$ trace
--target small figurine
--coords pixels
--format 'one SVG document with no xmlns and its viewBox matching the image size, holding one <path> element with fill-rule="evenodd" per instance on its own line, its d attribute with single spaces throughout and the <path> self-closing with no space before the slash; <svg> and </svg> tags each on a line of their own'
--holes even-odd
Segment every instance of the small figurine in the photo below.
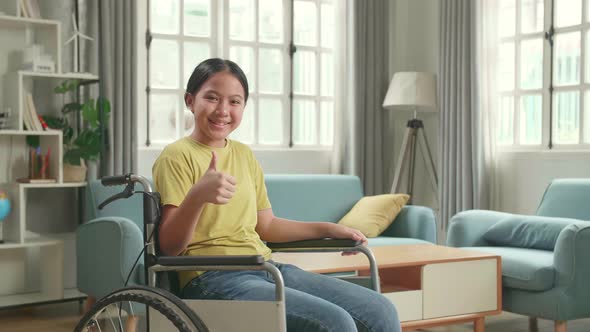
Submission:
<svg viewBox="0 0 590 332">
<path fill-rule="evenodd" d="M 6 193 L 2 191 L 0 191 L 0 243 L 4 243 L 2 229 L 2 223 L 4 219 L 8 216 L 11 210 L 11 207 L 10 202 Z"/>
<path fill-rule="evenodd" d="M 78 55 L 77 57 L 79 45 L 79 38 L 82 38 L 91 41 L 94 39 L 80 32 L 78 28 L 74 14 L 72 14 L 72 20 L 74 33 L 72 37 L 71 37 L 65 42 L 64 46 L 72 42 L 74 43 L 73 55 L 74 67 L 73 65 L 74 71 L 75 72 L 79 72 Z"/>
</svg>

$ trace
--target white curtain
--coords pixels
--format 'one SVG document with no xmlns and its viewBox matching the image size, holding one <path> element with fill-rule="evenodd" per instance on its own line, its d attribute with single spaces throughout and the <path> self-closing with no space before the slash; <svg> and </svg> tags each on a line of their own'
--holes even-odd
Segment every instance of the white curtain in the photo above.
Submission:
<svg viewBox="0 0 590 332">
<path fill-rule="evenodd" d="M 474 4 L 472 0 L 441 0 L 440 5 L 441 11 L 440 26 L 439 73 L 440 141 L 440 168 L 441 172 L 439 185 L 440 197 L 440 221 L 443 231 L 452 216 L 459 212 L 474 208 L 476 179 L 475 175 L 477 148 L 477 129 L 474 125 L 477 111 L 476 103 L 477 79 L 475 75 L 475 57 L 474 30 L 477 25 L 474 19 Z"/>
<path fill-rule="evenodd" d="M 441 145 L 440 218 L 443 231 L 450 219 L 458 212 L 471 209 L 495 209 L 496 186 L 495 117 L 497 110 L 496 76 L 497 60 L 496 53 L 498 49 L 497 36 L 497 1 L 481 0 L 441 0 L 440 38 L 441 42 L 439 53 L 440 66 L 439 79 Z"/>
<path fill-rule="evenodd" d="M 88 20 L 91 27 L 92 35 L 97 36 L 96 41 L 98 49 L 89 54 L 90 68 L 99 73 L 102 89 L 102 93 L 111 103 L 110 123 L 107 124 L 108 139 L 104 142 L 105 148 L 102 153 L 100 172 L 100 176 L 137 172 L 136 147 L 137 132 L 136 123 L 137 109 L 135 92 L 136 74 L 134 65 L 137 61 L 136 39 L 137 5 L 136 1 L 103 0 L 99 1 L 86 0 Z"/>
<path fill-rule="evenodd" d="M 498 201 L 499 187 L 497 174 L 497 162 L 496 140 L 497 132 L 497 117 L 499 108 L 498 81 L 498 53 L 499 48 L 498 29 L 498 1 L 477 0 L 475 4 L 475 43 L 476 47 L 475 54 L 475 72 L 478 82 L 476 91 L 475 106 L 476 112 L 474 117 L 477 136 L 476 148 L 475 189 L 475 195 L 474 208 L 485 209 L 498 209 Z"/>
<path fill-rule="evenodd" d="M 346 103 L 339 108 L 336 130 L 335 152 L 333 163 L 333 171 L 339 171 L 346 174 L 354 174 L 359 176 L 363 184 L 364 194 L 369 195 L 381 194 L 388 191 L 390 185 L 386 179 L 387 169 L 384 165 L 383 155 L 392 150 L 389 142 L 383 139 L 386 128 L 385 114 L 382 105 L 389 82 L 388 71 L 388 51 L 389 33 L 388 28 L 389 0 L 354 0 L 347 2 L 348 10 L 348 35 L 345 53 L 348 65 L 345 76 L 341 78 L 344 91 L 348 92 L 344 96 Z"/>
</svg>

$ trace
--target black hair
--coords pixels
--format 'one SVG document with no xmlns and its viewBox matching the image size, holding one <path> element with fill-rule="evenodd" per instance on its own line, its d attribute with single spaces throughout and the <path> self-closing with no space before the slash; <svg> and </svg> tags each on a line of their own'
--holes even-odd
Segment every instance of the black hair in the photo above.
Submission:
<svg viewBox="0 0 590 332">
<path fill-rule="evenodd" d="M 235 76 L 241 84 L 244 90 L 245 95 L 244 98 L 244 103 L 247 102 L 249 93 L 248 82 L 246 76 L 240 67 L 234 61 L 218 58 L 210 58 L 202 62 L 195 68 L 188 81 L 186 89 L 186 93 L 193 94 L 197 93 L 204 83 L 213 75 L 220 72 L 228 72 Z"/>
</svg>

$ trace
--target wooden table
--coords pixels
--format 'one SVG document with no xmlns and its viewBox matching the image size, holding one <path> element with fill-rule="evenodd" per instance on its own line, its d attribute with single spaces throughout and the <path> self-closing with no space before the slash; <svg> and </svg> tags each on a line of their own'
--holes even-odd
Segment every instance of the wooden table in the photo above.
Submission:
<svg viewBox="0 0 590 332">
<path fill-rule="evenodd" d="M 401 323 L 403 331 L 467 322 L 474 322 L 474 332 L 485 332 L 484 321 L 486 316 L 501 313 L 501 261 L 499 256 L 476 251 L 434 245 L 419 244 L 409 245 L 371 247 L 379 267 L 381 292 L 395 303 Z M 355 270 L 360 275 L 367 275 L 369 270 L 368 260 L 365 255 L 343 256 L 339 253 L 274 253 L 272 259 L 279 262 L 294 264 L 306 270 L 318 273 L 350 272 Z"/>
</svg>

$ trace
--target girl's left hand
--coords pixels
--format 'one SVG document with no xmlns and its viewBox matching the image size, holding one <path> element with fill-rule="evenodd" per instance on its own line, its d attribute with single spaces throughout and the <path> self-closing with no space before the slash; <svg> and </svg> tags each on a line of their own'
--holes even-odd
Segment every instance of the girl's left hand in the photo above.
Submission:
<svg viewBox="0 0 590 332">
<path fill-rule="evenodd" d="M 338 224 L 334 224 L 330 232 L 330 236 L 329 237 L 337 239 L 351 239 L 357 241 L 361 241 L 363 245 L 367 245 L 368 241 L 364 234 L 358 230 L 345 226 Z M 351 252 L 343 252 L 342 255 L 344 256 L 349 255 L 353 255 L 358 254 L 358 251 Z"/>
</svg>

